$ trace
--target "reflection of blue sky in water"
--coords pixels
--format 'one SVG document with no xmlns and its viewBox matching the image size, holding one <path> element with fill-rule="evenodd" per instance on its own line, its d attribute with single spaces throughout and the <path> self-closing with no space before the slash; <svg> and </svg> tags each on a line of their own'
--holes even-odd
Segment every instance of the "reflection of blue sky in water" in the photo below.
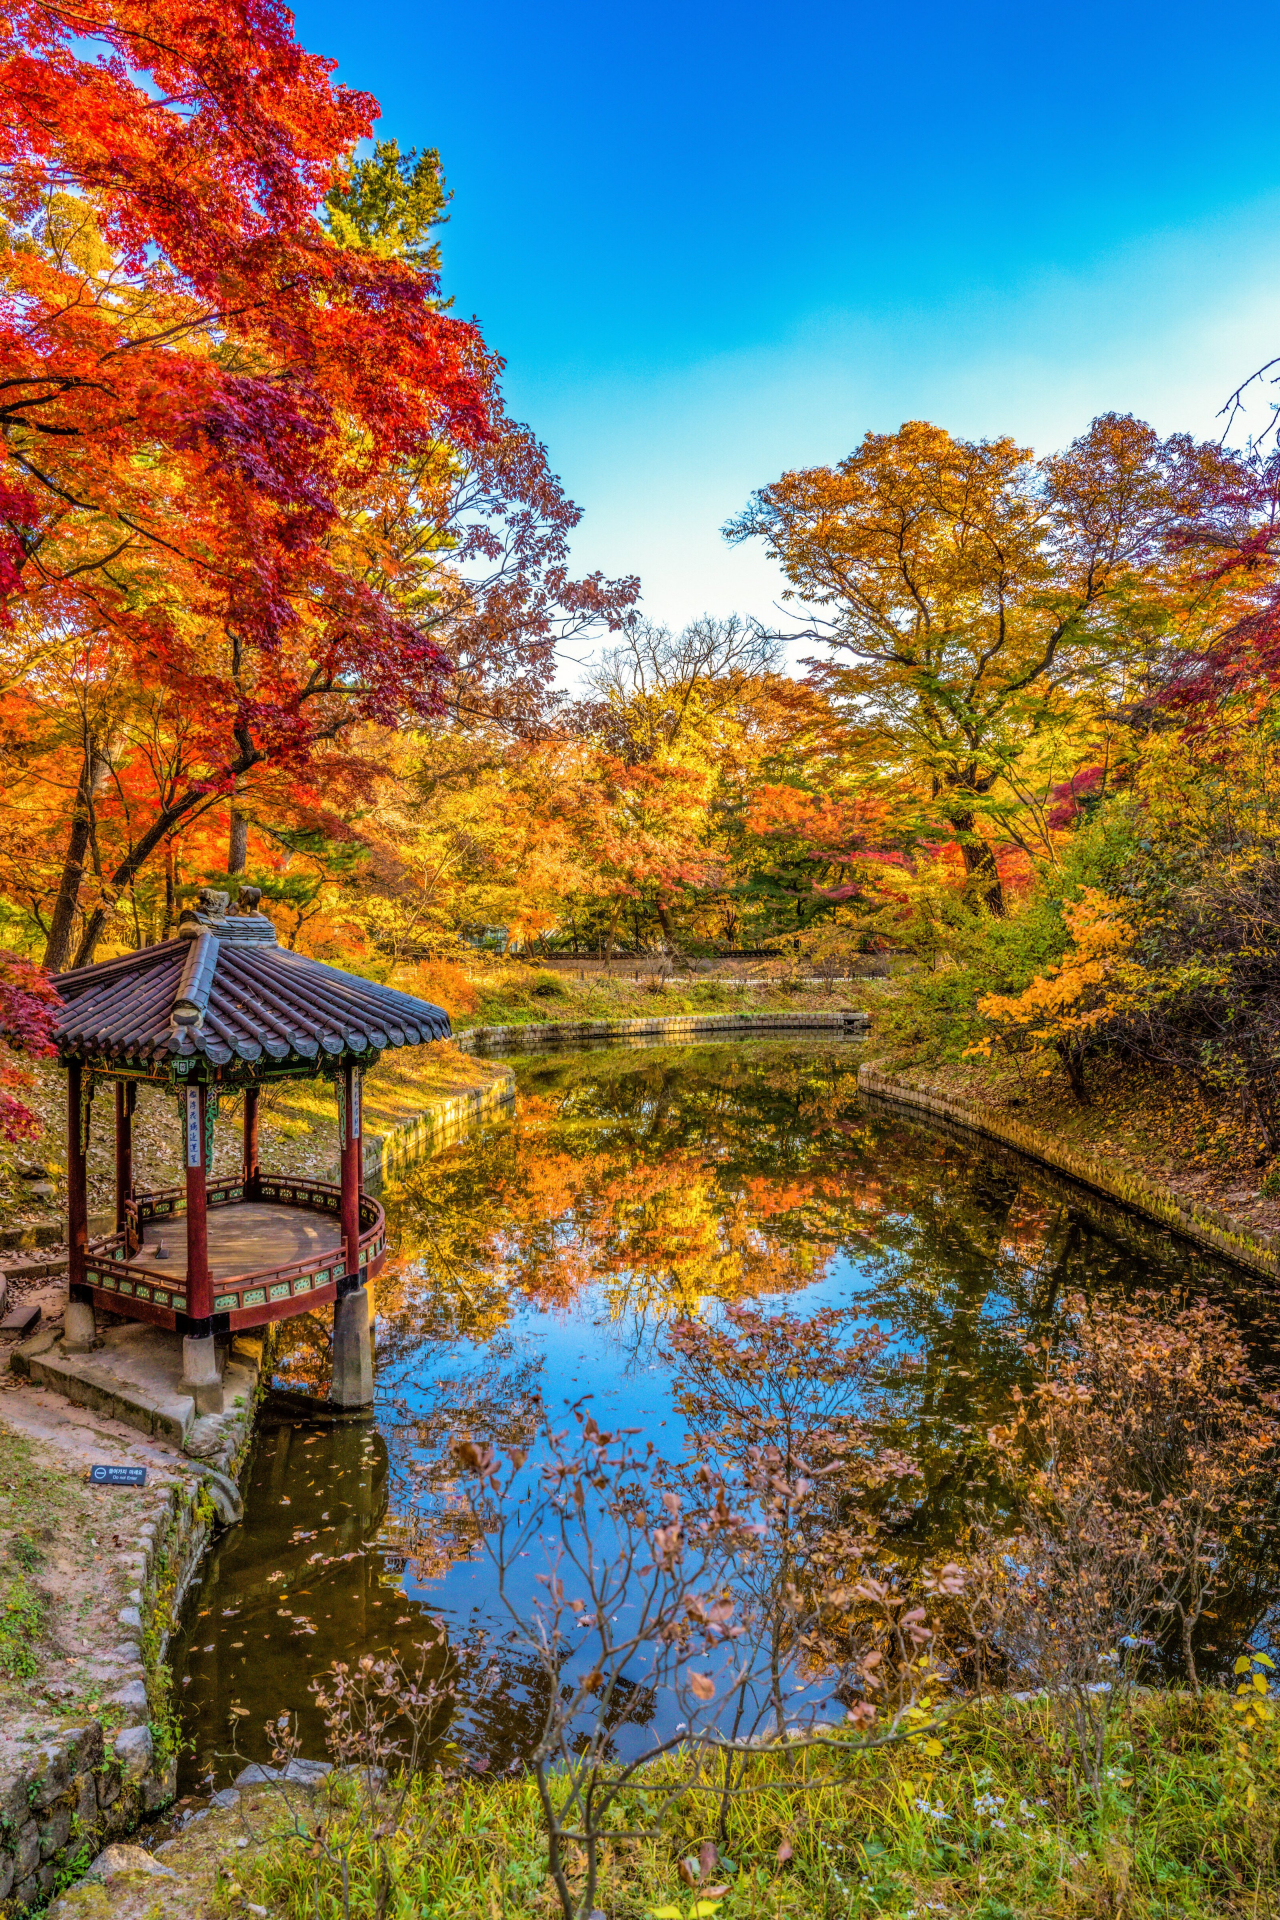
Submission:
<svg viewBox="0 0 1280 1920">
<path fill-rule="evenodd" d="M 190 1726 L 205 1753 L 221 1738 L 233 1692 L 251 1715 L 304 1703 L 305 1679 L 332 1661 L 420 1640 L 438 1616 L 456 1650 L 475 1626 L 502 1630 L 488 1560 L 467 1557 L 447 1468 L 448 1435 L 464 1429 L 501 1445 L 528 1433 L 539 1394 L 553 1412 L 586 1398 L 602 1427 L 637 1426 L 668 1459 L 680 1459 L 688 1430 L 677 1400 L 680 1366 L 661 1338 L 670 1317 L 695 1308 L 714 1321 L 735 1296 L 771 1310 L 847 1309 L 889 1337 L 867 1413 L 883 1441 L 916 1460 L 922 1477 L 892 1519 L 903 1551 L 948 1544 L 968 1515 L 1001 1498 L 989 1481 L 983 1436 L 1029 1379 L 1023 1338 L 1055 1327 L 1066 1295 L 1145 1286 L 1222 1292 L 1258 1318 L 1261 1300 L 1250 1284 L 1167 1236 L 1081 1206 L 1036 1169 L 860 1106 L 853 1047 L 762 1045 L 605 1053 L 525 1063 L 519 1113 L 413 1171 L 385 1196 L 400 1263 L 381 1286 L 375 1450 L 385 1469 L 371 1476 L 351 1433 L 286 1425 L 263 1442 L 242 1528 L 224 1538 L 182 1688 Z M 538 1716 L 538 1683 L 502 1640 L 468 1680 L 475 1706 L 465 1741 L 501 1765 L 526 1748 Z M 542 1567 L 534 1555 L 518 1565 L 511 1598 L 527 1614 Z M 1243 1602 L 1242 1628 L 1267 1610 L 1271 1579 L 1258 1574 Z M 623 1752 L 649 1737 L 635 1724 L 617 1729 Z M 218 1583 L 237 1593 L 237 1612 L 223 1615 Z M 664 1704 L 640 1699 L 639 1711 L 663 1725 Z"/>
</svg>

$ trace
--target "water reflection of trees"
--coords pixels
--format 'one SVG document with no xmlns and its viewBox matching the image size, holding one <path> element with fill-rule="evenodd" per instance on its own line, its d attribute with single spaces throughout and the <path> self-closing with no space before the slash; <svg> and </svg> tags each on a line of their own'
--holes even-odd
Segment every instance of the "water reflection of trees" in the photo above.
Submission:
<svg viewBox="0 0 1280 1920">
<path fill-rule="evenodd" d="M 804 1317 L 837 1305 L 885 1333 L 875 1373 L 859 1386 L 870 1444 L 909 1455 L 919 1470 L 882 1517 L 903 1556 L 951 1544 L 975 1513 L 997 1522 L 1008 1505 L 985 1439 L 1029 1380 L 1026 1340 L 1058 1337 L 1061 1302 L 1073 1292 L 1099 1298 L 1140 1286 L 1216 1294 L 1242 1315 L 1258 1371 L 1270 1360 L 1274 1311 L 1258 1288 L 1157 1230 L 1109 1216 L 1024 1162 L 869 1109 L 856 1094 L 856 1055 L 839 1045 L 786 1044 L 584 1055 L 525 1067 L 517 1114 L 419 1167 L 385 1196 L 397 1254 L 378 1281 L 377 1449 L 368 1427 L 346 1426 L 320 1443 L 286 1421 L 263 1429 L 247 1525 L 218 1546 L 185 1694 L 205 1753 L 225 1743 L 227 1701 L 243 1701 L 257 1721 L 286 1702 L 307 1711 L 307 1680 L 335 1658 L 395 1652 L 447 1614 L 455 1660 L 471 1659 L 457 1621 L 486 1607 L 474 1527 L 456 1495 L 447 1441 L 463 1429 L 505 1448 L 535 1427 L 538 1407 L 563 1395 L 530 1331 L 542 1310 L 556 1322 L 608 1312 L 610 1366 L 639 1378 L 666 1344 L 655 1337 L 677 1320 L 721 1322 L 727 1305 L 771 1300 Z M 468 1671 L 468 1746 L 497 1760 L 525 1752 L 546 1715 L 545 1677 L 515 1647 L 499 1641 Z M 1270 1621 L 1275 1585 L 1271 1530 L 1231 1544 L 1235 1575 L 1213 1636 L 1223 1651 Z M 324 1394 L 330 1365 L 328 1315 L 284 1323 L 274 1367 L 287 1384 Z M 618 1730 L 620 1744 L 656 1708 L 651 1698 L 632 1701 Z M 255 1646 L 271 1654 L 257 1678 L 246 1666 L 251 1616 Z M 675 1425 L 659 1438 L 680 1449 Z"/>
<path fill-rule="evenodd" d="M 883 1375 L 883 1442 L 915 1456 L 923 1472 L 922 1498 L 911 1525 L 921 1538 L 943 1539 L 987 1492 L 986 1428 L 1004 1416 L 1013 1387 L 1026 1385 L 1025 1335 L 1052 1327 L 1066 1293 L 1102 1294 L 1136 1285 L 1233 1286 L 1189 1248 L 1100 1225 L 1029 1165 L 866 1108 L 856 1092 L 856 1055 L 846 1046 L 788 1044 L 591 1054 L 541 1061 L 522 1069 L 522 1096 L 516 1116 L 415 1170 L 387 1199 L 401 1249 L 399 1266 L 380 1286 L 380 1368 L 417 1370 L 424 1349 L 443 1341 L 482 1346 L 495 1339 L 520 1304 L 570 1311 L 588 1285 L 607 1301 L 624 1357 L 646 1347 L 661 1324 L 737 1301 L 832 1291 L 893 1333 Z M 489 1431 L 480 1382 L 475 1382 L 476 1431 Z"/>
<path fill-rule="evenodd" d="M 586 1293 L 608 1305 L 619 1369 L 653 1353 L 653 1335 L 674 1319 L 712 1317 L 736 1301 L 786 1298 L 799 1313 L 839 1301 L 889 1334 L 870 1414 L 878 1443 L 912 1457 L 920 1470 L 914 1497 L 894 1520 L 904 1548 L 946 1545 L 977 1512 L 995 1521 L 1008 1506 L 984 1438 L 1029 1380 L 1024 1344 L 1031 1335 L 1057 1338 L 1059 1304 L 1072 1292 L 1097 1297 L 1143 1285 L 1241 1296 L 1239 1277 L 1168 1237 L 1081 1207 L 1079 1197 L 1022 1161 L 867 1108 L 856 1092 L 856 1057 L 846 1046 L 780 1044 L 585 1055 L 525 1066 L 516 1115 L 413 1171 L 386 1199 L 401 1258 L 380 1287 L 379 1378 L 387 1409 L 397 1512 L 421 1515 L 418 1538 L 435 1541 L 446 1561 L 460 1552 L 443 1441 L 462 1426 L 501 1445 L 530 1426 L 540 1383 L 512 1325 L 524 1307 L 570 1315 Z"/>
</svg>

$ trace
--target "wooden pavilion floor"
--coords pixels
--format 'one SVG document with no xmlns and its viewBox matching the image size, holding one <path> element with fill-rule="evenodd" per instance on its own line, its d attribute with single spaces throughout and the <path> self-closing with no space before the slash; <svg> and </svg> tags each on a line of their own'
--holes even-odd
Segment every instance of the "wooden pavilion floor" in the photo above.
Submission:
<svg viewBox="0 0 1280 1920">
<path fill-rule="evenodd" d="M 339 1222 L 308 1209 L 272 1203 L 242 1203 L 210 1208 L 207 1219 L 210 1277 L 218 1281 L 281 1266 L 332 1250 L 341 1244 Z M 187 1264 L 186 1219 L 180 1218 L 148 1222 L 143 1229 L 143 1245 L 135 1259 L 148 1265 L 156 1261 L 156 1246 L 162 1241 L 170 1257 L 162 1264 L 176 1274 L 185 1273 Z"/>
</svg>

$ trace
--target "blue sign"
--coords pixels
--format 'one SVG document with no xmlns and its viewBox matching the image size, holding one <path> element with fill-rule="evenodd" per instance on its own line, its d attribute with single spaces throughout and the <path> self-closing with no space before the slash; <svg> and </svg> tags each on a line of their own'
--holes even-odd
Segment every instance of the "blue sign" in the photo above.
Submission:
<svg viewBox="0 0 1280 1920">
<path fill-rule="evenodd" d="M 142 1487 L 146 1484 L 146 1468 L 114 1465 L 94 1465 L 90 1468 L 89 1479 L 91 1484 L 119 1487 L 119 1486 Z"/>
</svg>

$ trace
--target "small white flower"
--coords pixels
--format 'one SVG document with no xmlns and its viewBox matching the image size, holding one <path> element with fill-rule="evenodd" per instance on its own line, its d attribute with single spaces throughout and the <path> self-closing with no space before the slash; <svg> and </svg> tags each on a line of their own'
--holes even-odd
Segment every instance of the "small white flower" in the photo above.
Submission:
<svg viewBox="0 0 1280 1920">
<path fill-rule="evenodd" d="M 916 1807 L 926 1816 L 936 1821 L 947 1821 L 952 1817 L 944 1809 L 932 1807 L 926 1799 L 918 1797 L 915 1802 Z"/>
</svg>

